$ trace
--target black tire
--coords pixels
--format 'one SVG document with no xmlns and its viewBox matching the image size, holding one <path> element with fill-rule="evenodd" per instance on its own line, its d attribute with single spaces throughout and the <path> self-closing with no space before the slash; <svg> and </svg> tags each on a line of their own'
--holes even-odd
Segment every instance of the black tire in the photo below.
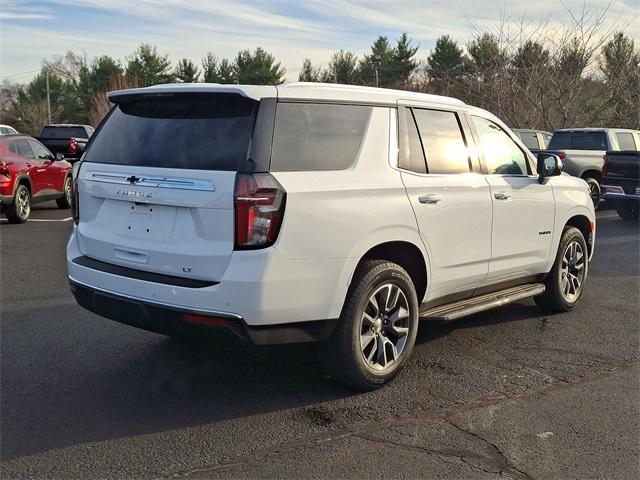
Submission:
<svg viewBox="0 0 640 480">
<path fill-rule="evenodd" d="M 65 179 L 64 184 L 63 191 L 63 195 L 60 199 L 56 199 L 56 203 L 59 209 L 67 209 L 71 207 L 72 178 L 69 174 Z"/>
<path fill-rule="evenodd" d="M 400 371 L 406 363 L 414 346 L 418 325 L 418 301 L 416 291 L 411 278 L 405 270 L 397 264 L 383 260 L 370 260 L 362 264 L 356 272 L 348 293 L 340 318 L 332 335 L 329 340 L 319 345 L 319 351 L 321 362 L 327 373 L 337 381 L 360 390 L 367 391 L 379 388 L 393 379 Z M 395 298 L 391 309 L 386 309 L 373 323 L 365 319 L 365 312 L 369 312 L 372 305 L 371 298 L 376 298 L 375 304 L 388 303 L 381 297 L 375 297 L 376 293 Z M 399 352 L 396 359 L 387 361 L 387 352 Z M 380 358 L 378 352 L 382 352 L 385 365 L 374 365 Z M 406 329 L 406 335 L 395 335 L 397 331 Z M 365 352 L 376 358 L 372 360 L 365 359 Z M 361 346 L 366 338 L 371 338 L 371 343 Z M 402 305 L 407 305 L 406 314 L 402 310 Z"/>
<path fill-rule="evenodd" d="M 640 210 L 638 202 L 627 201 L 618 205 L 615 209 L 620 217 L 625 220 L 640 220 Z"/>
<path fill-rule="evenodd" d="M 601 187 L 599 182 L 596 178 L 590 177 L 583 178 L 589 187 L 590 193 L 594 207 L 597 210 L 599 206 L 601 199 L 602 192 Z"/>
<path fill-rule="evenodd" d="M 25 223 L 28 219 L 30 212 L 31 205 L 30 202 L 30 193 L 28 188 L 24 184 L 20 184 L 16 189 L 13 200 L 13 203 L 4 207 L 5 214 L 9 222 L 13 224 Z"/>
<path fill-rule="evenodd" d="M 557 313 L 569 311 L 575 307 L 581 296 L 588 276 L 588 251 L 585 239 L 581 231 L 575 227 L 567 226 L 564 230 L 559 245 L 555 261 L 552 269 L 545 281 L 546 290 L 543 294 L 534 298 L 537 305 L 546 313 Z M 575 242 L 579 246 L 576 250 L 581 251 L 582 257 L 569 255 L 569 257 L 576 258 L 576 262 L 566 260 L 568 249 Z M 577 289 L 571 275 L 578 277 L 583 272 L 579 282 L 579 286 Z M 578 269 L 580 260 L 582 260 L 582 268 Z"/>
</svg>

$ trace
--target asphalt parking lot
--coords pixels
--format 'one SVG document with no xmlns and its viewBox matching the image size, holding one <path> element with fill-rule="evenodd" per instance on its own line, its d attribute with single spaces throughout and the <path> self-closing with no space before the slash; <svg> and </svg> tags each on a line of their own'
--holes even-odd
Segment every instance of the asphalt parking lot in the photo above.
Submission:
<svg viewBox="0 0 640 480">
<path fill-rule="evenodd" d="M 380 391 L 363 394 L 336 385 L 324 376 L 311 346 L 250 348 L 227 342 L 197 343 L 172 339 L 121 325 L 86 312 L 74 303 L 66 279 L 64 247 L 71 228 L 69 212 L 46 204 L 34 208 L 31 221 L 23 225 L 0 224 L 1 379 L 0 442 L 2 478 L 340 478 L 509 478 L 516 479 L 581 478 L 634 479 L 640 477 L 640 239 L 638 223 L 621 221 L 613 211 L 600 211 L 596 251 L 584 297 L 577 309 L 564 315 L 542 316 L 532 300 L 442 326 L 422 324 L 412 361 L 397 380 Z"/>
</svg>

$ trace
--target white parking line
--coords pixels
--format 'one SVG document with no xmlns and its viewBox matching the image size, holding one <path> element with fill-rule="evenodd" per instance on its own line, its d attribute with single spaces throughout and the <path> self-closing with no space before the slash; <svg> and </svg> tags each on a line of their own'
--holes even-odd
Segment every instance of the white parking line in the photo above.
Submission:
<svg viewBox="0 0 640 480">
<path fill-rule="evenodd" d="M 28 222 L 64 222 L 72 220 L 72 217 L 66 217 L 68 218 L 58 219 L 29 219 Z"/>
</svg>

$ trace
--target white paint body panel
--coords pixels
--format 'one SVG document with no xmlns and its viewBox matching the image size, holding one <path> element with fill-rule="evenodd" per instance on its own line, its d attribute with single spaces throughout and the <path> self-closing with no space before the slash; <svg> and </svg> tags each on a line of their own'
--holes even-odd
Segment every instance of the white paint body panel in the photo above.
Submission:
<svg viewBox="0 0 640 480">
<path fill-rule="evenodd" d="M 532 177 L 513 179 L 478 174 L 452 175 L 414 175 L 396 169 L 398 143 L 394 109 L 398 101 L 450 109 L 484 116 L 503 125 L 495 116 L 454 99 L 404 92 L 339 86 L 297 85 L 270 87 L 204 85 L 152 87 L 144 92 L 193 91 L 235 92 L 252 98 L 368 102 L 375 103 L 361 148 L 352 167 L 341 171 L 271 172 L 287 193 L 286 206 L 279 237 L 273 247 L 251 251 L 233 251 L 234 221 L 233 191 L 236 173 L 85 164 L 81 170 L 79 185 L 81 220 L 72 233 L 67 249 L 69 277 L 74 281 L 123 296 L 191 310 L 231 313 L 242 317 L 250 325 L 268 325 L 338 318 L 358 263 L 369 249 L 386 242 L 401 241 L 413 244 L 424 255 L 428 287 L 422 300 L 433 300 L 495 282 L 532 273 L 544 273 L 550 271 L 564 225 L 573 215 L 583 215 L 595 223 L 595 215 L 585 182 L 565 175 L 545 180 L 542 186 Z M 151 198 L 140 200 L 142 210 L 153 205 L 161 214 L 151 219 L 150 231 L 128 232 L 132 202 L 117 193 L 118 186 L 91 181 L 88 176 L 97 170 L 111 174 L 177 176 L 215 184 L 214 192 L 166 190 Z M 80 255 L 131 268 L 220 283 L 206 288 L 188 288 L 149 282 L 93 270 L 71 262 Z M 420 203 L 420 195 L 438 195 L 443 201 L 432 205 Z M 495 191 L 510 191 L 511 201 L 500 203 L 493 200 Z M 132 256 L 117 256 L 117 250 L 133 252 Z M 189 272 L 178 271 L 184 266 L 191 268 Z M 549 229 L 551 235 L 537 235 Z"/>
<path fill-rule="evenodd" d="M 430 277 L 439 281 L 429 283 L 427 300 L 467 290 L 472 290 L 483 282 L 487 274 L 491 253 L 491 228 L 492 208 L 488 185 L 483 175 L 473 173 L 456 175 L 419 175 L 403 171 L 401 175 L 416 217 L 421 238 L 426 248 L 430 262 Z M 435 203 L 420 203 L 420 197 L 434 198 Z"/>
</svg>

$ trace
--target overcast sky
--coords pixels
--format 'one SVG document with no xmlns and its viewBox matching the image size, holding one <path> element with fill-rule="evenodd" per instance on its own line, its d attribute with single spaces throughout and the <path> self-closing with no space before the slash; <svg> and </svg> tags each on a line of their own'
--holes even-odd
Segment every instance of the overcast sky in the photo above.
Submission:
<svg viewBox="0 0 640 480">
<path fill-rule="evenodd" d="M 493 29 L 502 17 L 518 20 L 524 17 L 533 22 L 548 19 L 552 22 L 570 21 L 569 10 L 579 14 L 585 5 L 583 0 L 390 0 L 349 1 L 329 0 L 252 0 L 248 1 L 216 0 L 61 0 L 36 1 L 0 0 L 0 80 L 28 81 L 40 67 L 43 58 L 64 54 L 68 50 L 86 54 L 88 58 L 104 54 L 123 59 L 142 42 L 152 43 L 163 53 L 168 53 L 173 61 L 185 56 L 197 62 L 210 50 L 220 57 L 233 57 L 240 50 L 261 46 L 276 56 L 286 68 L 288 80 L 296 80 L 304 57 L 325 66 L 331 53 L 342 48 L 363 55 L 379 34 L 394 40 L 405 30 L 420 46 L 419 58 L 425 58 L 439 35 L 447 33 L 463 44 L 473 33 L 472 24 L 482 29 Z M 640 43 L 640 0 L 592 0 L 586 4 L 591 11 L 601 10 L 611 3 L 607 19 Z"/>
</svg>

